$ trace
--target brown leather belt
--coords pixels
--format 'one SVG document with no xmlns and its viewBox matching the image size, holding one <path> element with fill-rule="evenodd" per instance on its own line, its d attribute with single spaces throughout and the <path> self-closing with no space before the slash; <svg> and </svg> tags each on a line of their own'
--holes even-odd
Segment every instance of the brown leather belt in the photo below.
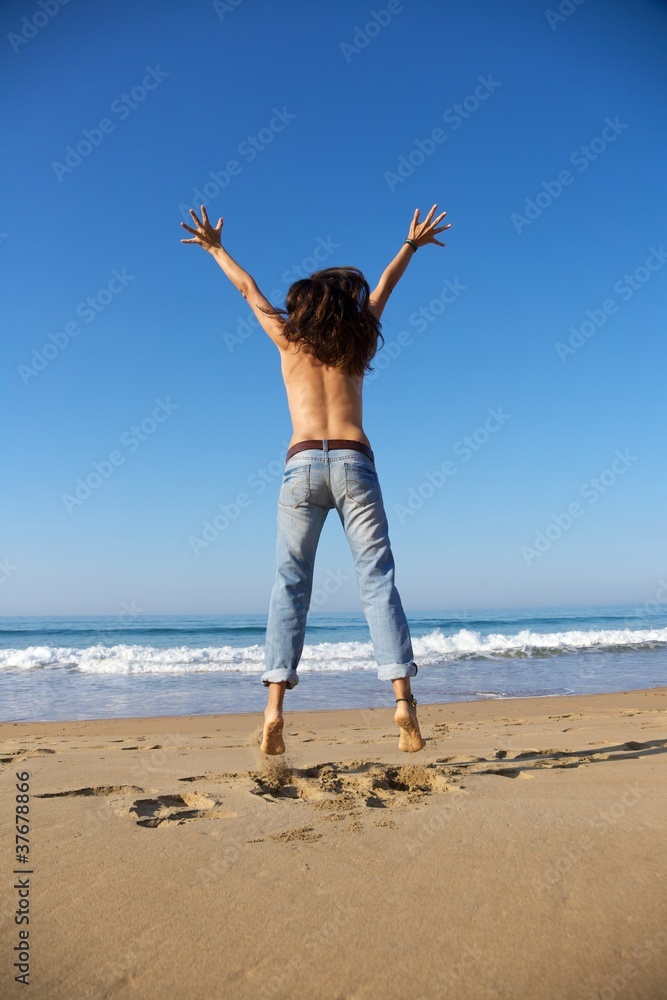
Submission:
<svg viewBox="0 0 667 1000">
<path fill-rule="evenodd" d="M 374 456 L 372 451 L 368 446 L 361 442 L 353 440 L 339 439 L 327 439 L 328 450 L 343 449 L 360 451 L 374 462 Z M 287 462 L 291 457 L 299 452 L 306 450 L 315 449 L 323 450 L 324 446 L 323 440 L 305 440 L 292 445 L 287 452 L 285 461 Z"/>
</svg>

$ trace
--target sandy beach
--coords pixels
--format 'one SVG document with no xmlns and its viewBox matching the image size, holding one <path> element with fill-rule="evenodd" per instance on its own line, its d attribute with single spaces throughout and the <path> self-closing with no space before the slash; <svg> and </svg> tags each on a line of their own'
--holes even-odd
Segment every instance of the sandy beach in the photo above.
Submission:
<svg viewBox="0 0 667 1000">
<path fill-rule="evenodd" d="M 596 695 L 465 702 L 418 706 L 426 748 L 418 754 L 399 753 L 391 709 L 287 713 L 285 756 L 271 759 L 259 753 L 260 714 L 5 724 L 0 727 L 2 771 L 2 997 L 24 996 L 13 962 L 28 952 L 31 995 L 46 1000 L 191 998 L 345 1000 L 460 998 L 464 1000 L 658 1000 L 667 996 L 667 688 Z M 16 774 L 29 775 L 29 864 L 14 863 Z M 30 923 L 16 924 L 16 910 L 29 915 Z"/>
</svg>

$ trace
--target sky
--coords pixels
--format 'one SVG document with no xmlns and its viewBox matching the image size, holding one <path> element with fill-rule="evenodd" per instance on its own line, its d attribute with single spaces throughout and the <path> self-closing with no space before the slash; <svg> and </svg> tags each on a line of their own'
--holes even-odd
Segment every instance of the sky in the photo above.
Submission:
<svg viewBox="0 0 667 1000">
<path fill-rule="evenodd" d="M 180 243 L 189 208 L 205 203 L 212 219 L 224 218 L 223 245 L 280 307 L 290 283 L 317 268 L 354 264 L 373 286 L 408 234 L 414 209 L 447 211 L 446 247 L 426 246 L 416 253 L 382 316 L 384 343 L 364 388 L 364 427 L 375 452 L 403 602 L 407 611 L 644 603 L 667 591 L 666 487 L 667 191 L 665 181 L 667 5 L 649 0 L 511 0 L 392 0 L 388 3 L 239 0 L 188 3 L 9 1 L 0 8 L 0 71 L 4 96 L 3 206 L 0 221 L 3 284 L 2 449 L 5 477 L 0 503 L 0 614 L 120 614 L 128 605 L 148 614 L 266 612 L 274 575 L 277 494 L 291 428 L 276 346 L 256 325 L 242 297 L 202 248 Z M 341 524 L 333 510 L 322 534 L 315 570 L 315 611 L 359 611 L 358 591 Z"/>
</svg>

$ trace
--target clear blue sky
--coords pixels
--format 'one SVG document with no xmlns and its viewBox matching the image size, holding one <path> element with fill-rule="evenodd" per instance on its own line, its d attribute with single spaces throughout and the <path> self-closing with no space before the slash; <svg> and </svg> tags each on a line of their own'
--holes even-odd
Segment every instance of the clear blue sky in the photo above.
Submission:
<svg viewBox="0 0 667 1000">
<path fill-rule="evenodd" d="M 452 224 L 445 246 L 418 251 L 382 317 L 386 347 L 365 390 L 365 428 L 376 453 L 397 565 L 397 581 L 407 610 L 645 602 L 667 577 L 665 417 L 667 196 L 665 181 L 667 7 L 648 0 L 588 0 L 555 19 L 559 3 L 411 0 L 383 3 L 244 0 L 234 3 L 45 2 L 49 15 L 36 1 L 1 5 L 2 80 L 5 103 L 2 233 L 4 313 L 2 522 L 0 604 L 3 614 L 119 613 L 125 601 L 150 613 L 266 611 L 273 576 L 278 470 L 291 430 L 276 348 L 261 330 L 241 337 L 248 311 L 242 298 L 202 249 L 180 244 L 183 206 L 198 205 L 204 184 L 210 216 L 224 218 L 223 243 L 278 305 L 298 267 L 356 265 L 374 282 L 403 243 L 414 209 L 438 204 Z M 358 610 L 358 595 L 341 526 L 332 511 L 322 536 L 314 585 L 335 591 L 319 610 Z M 221 530 L 196 552 L 192 542 L 218 514 Z M 77 483 L 96 471 L 89 497 L 72 504 Z M 242 493 L 246 504 L 226 528 L 223 512 Z"/>
</svg>

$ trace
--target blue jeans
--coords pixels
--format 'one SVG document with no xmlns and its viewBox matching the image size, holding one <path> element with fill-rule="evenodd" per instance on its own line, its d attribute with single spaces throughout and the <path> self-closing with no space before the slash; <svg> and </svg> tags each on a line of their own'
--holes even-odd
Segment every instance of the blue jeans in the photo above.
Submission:
<svg viewBox="0 0 667 1000">
<path fill-rule="evenodd" d="M 373 460 L 359 451 L 343 449 L 328 450 L 326 440 L 324 450 L 310 449 L 295 454 L 285 464 L 278 504 L 277 571 L 271 594 L 266 636 L 265 669 L 261 679 L 264 685 L 284 681 L 289 690 L 298 684 L 297 667 L 303 650 L 307 616 L 311 596 L 315 556 L 320 534 L 329 510 L 335 508 L 341 521 L 352 555 L 363 609 L 370 631 L 379 679 L 392 680 L 416 675 L 409 627 L 394 580 L 394 562 L 388 535 L 388 526 L 379 482 Z"/>
</svg>

